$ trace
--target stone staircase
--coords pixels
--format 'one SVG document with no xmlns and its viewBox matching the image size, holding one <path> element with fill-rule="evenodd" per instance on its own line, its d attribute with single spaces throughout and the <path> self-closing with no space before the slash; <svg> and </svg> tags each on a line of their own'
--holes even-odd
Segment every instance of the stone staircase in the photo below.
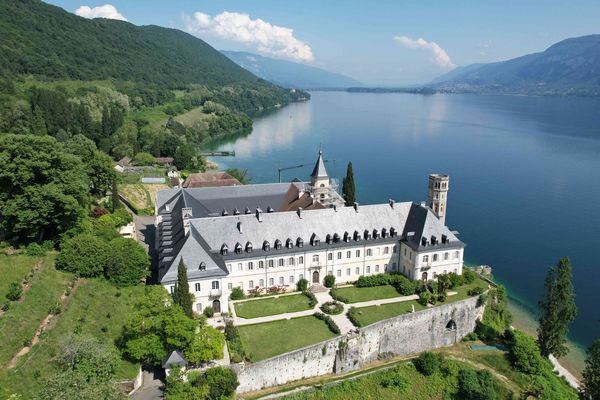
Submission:
<svg viewBox="0 0 600 400">
<path fill-rule="evenodd" d="M 327 288 L 321 284 L 313 283 L 308 290 L 312 293 L 318 293 L 327 292 L 331 289 Z"/>
</svg>

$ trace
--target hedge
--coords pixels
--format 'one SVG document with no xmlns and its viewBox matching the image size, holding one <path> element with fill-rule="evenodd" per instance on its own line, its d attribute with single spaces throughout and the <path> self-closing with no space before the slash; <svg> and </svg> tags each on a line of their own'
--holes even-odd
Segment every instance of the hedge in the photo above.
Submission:
<svg viewBox="0 0 600 400">
<path fill-rule="evenodd" d="M 319 312 L 318 312 L 314 314 L 316 318 L 325 321 L 329 328 L 332 333 L 336 334 L 340 334 L 341 332 L 338 326 L 333 320 L 330 316 L 324 314 Z"/>
</svg>

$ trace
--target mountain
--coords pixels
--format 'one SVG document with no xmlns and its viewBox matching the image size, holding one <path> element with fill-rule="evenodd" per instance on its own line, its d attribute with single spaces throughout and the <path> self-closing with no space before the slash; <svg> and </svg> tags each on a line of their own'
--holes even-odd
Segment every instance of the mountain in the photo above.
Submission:
<svg viewBox="0 0 600 400">
<path fill-rule="evenodd" d="M 54 79 L 95 80 L 110 79 L 140 82 L 176 87 L 191 83 L 210 85 L 242 84 L 247 85 L 270 85 L 237 65 L 205 42 L 182 31 L 155 26 L 136 26 L 128 22 L 105 19 L 86 19 L 67 12 L 61 8 L 44 3 L 38 0 L 0 0 L 0 30 L 2 37 L 0 48 L 0 74 L 11 76 L 22 74 L 38 76 Z"/>
<path fill-rule="evenodd" d="M 362 84 L 352 78 L 346 76 L 303 64 L 266 57 L 246 52 L 227 51 L 223 51 L 224 54 L 236 63 L 247 70 L 260 77 L 273 83 L 287 87 L 306 89 L 337 89 L 355 86 L 361 86 Z"/>
<path fill-rule="evenodd" d="M 451 72 L 435 80 L 431 86 L 439 90 L 446 91 L 480 92 L 485 93 L 502 93 L 556 95 L 600 95 L 600 35 L 589 35 L 580 37 L 567 39 L 557 43 L 542 52 L 531 54 L 505 61 L 487 64 L 470 65 Z"/>
</svg>

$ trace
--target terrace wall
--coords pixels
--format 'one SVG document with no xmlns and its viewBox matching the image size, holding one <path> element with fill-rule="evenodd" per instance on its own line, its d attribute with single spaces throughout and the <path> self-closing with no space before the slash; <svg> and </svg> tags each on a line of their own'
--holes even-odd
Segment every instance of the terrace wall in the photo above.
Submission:
<svg viewBox="0 0 600 400">
<path fill-rule="evenodd" d="M 484 307 L 478 305 L 478 297 L 464 300 L 384 320 L 360 329 L 357 333 L 351 333 L 258 362 L 250 364 L 238 364 L 231 367 L 237 372 L 239 382 L 238 393 L 254 391 L 312 377 L 334 373 L 342 373 L 357 369 L 383 356 L 401 356 L 452 345 L 474 330 L 476 321 L 482 318 Z M 446 328 L 451 320 L 454 324 L 450 324 L 452 329 Z"/>
</svg>

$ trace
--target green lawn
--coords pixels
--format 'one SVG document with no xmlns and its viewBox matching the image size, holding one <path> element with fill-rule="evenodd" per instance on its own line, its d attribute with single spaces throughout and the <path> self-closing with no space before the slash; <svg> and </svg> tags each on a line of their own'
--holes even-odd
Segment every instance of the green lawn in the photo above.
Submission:
<svg viewBox="0 0 600 400">
<path fill-rule="evenodd" d="M 197 107 L 175 117 L 174 116 L 174 120 L 186 126 L 192 126 L 196 122 L 209 118 L 213 115 L 204 113 L 202 107 Z"/>
<path fill-rule="evenodd" d="M 270 298 L 258 300 L 253 300 L 237 303 L 234 305 L 237 317 L 250 319 L 260 317 L 285 313 L 301 311 L 310 309 L 309 304 L 309 298 L 302 294 L 295 294 L 297 295 L 282 296 L 275 298 Z"/>
<path fill-rule="evenodd" d="M 320 320 L 313 316 L 308 316 L 304 317 L 289 319 L 251 325 L 239 326 L 238 329 L 242 343 L 249 359 L 253 362 L 259 361 L 316 343 L 335 337 L 336 335 L 331 332 L 324 321 Z"/>
<path fill-rule="evenodd" d="M 348 303 L 354 303 L 368 301 L 372 300 L 392 298 L 401 296 L 393 286 L 389 285 L 382 285 L 384 286 L 365 287 L 361 288 L 352 286 L 352 287 L 335 288 L 335 292 L 340 295 L 348 299 Z"/>
<path fill-rule="evenodd" d="M 9 256 L 2 254 L 0 256 L 0 276 L 2 277 L 0 280 L 0 304 L 7 301 L 5 296 L 8 290 L 9 285 L 14 282 L 20 283 L 33 267 L 39 258 L 18 255 Z"/>
<path fill-rule="evenodd" d="M 78 332 L 84 335 L 90 335 L 108 343 L 114 343 L 120 334 L 123 324 L 129 316 L 134 305 L 144 293 L 144 286 L 139 286 L 119 289 L 102 279 L 81 280 L 80 285 L 72 295 L 66 308 L 46 332 L 41 335 L 39 343 L 34 346 L 30 353 L 20 358 L 15 369 L 0 371 L 0 400 L 13 393 L 20 393 L 24 399 L 36 398 L 46 378 L 58 371 L 55 362 L 60 353 L 61 344 L 71 333 Z M 131 379 L 137 374 L 138 366 L 122 359 L 117 373 L 118 379 Z M 23 317 L 19 321 L 25 321 L 28 319 Z M 47 313 L 47 307 L 44 303 L 44 309 Z"/>
<path fill-rule="evenodd" d="M 13 302 L 10 309 L 0 318 L 0 366 L 5 366 L 22 347 L 25 341 L 32 339 L 38 327 L 47 314 L 49 307 L 57 303 L 60 296 L 65 290 L 72 276 L 69 274 L 58 271 L 54 268 L 54 261 L 52 257 L 44 257 L 44 267 L 30 279 L 31 288 L 23 297 L 21 302 Z M 24 256 L 14 255 L 0 260 L 6 262 L 13 257 L 17 259 Z M 26 258 L 34 262 L 32 258 Z M 13 260 L 18 263 L 21 261 Z"/>
<path fill-rule="evenodd" d="M 364 326 L 386 319 L 392 318 L 412 311 L 413 304 L 416 312 L 426 308 L 414 300 L 410 301 L 386 304 L 378 306 L 361 307 L 357 309 L 356 319 Z M 465 285 L 457 289 L 453 289 L 457 294 L 448 297 L 445 303 L 438 303 L 438 305 L 446 304 L 468 298 L 468 290 L 478 286 L 486 289 L 489 283 L 477 277 L 474 283 L 469 285 Z M 369 289 L 373 288 L 365 288 Z"/>
</svg>

